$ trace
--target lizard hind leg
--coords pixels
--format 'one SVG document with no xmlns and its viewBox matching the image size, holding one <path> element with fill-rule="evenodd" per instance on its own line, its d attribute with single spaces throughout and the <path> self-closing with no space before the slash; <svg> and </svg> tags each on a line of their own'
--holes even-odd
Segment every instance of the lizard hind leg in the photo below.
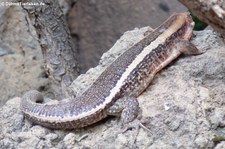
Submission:
<svg viewBox="0 0 225 149">
<path fill-rule="evenodd" d="M 139 109 L 139 104 L 136 98 L 132 97 L 124 97 L 119 99 L 107 110 L 107 114 L 110 115 L 115 116 L 119 116 L 121 117 L 122 125 L 128 123 L 132 121 L 138 116 L 139 111 L 140 107 Z"/>
</svg>

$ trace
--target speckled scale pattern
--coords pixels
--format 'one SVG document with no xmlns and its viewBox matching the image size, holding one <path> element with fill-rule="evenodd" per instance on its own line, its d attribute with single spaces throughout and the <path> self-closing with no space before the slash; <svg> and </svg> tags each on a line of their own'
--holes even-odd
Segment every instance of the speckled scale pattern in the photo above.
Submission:
<svg viewBox="0 0 225 149">
<path fill-rule="evenodd" d="M 39 92 L 33 91 L 28 92 L 22 97 L 21 108 L 27 118 L 36 123 L 47 127 L 61 129 L 67 129 L 83 127 L 94 123 L 107 116 L 107 110 L 120 98 L 127 96 L 137 97 L 149 84 L 153 78 L 156 72 L 156 69 L 160 70 L 172 60 L 176 58 L 180 53 L 178 49 L 174 48 L 177 43 L 179 43 L 178 37 L 182 38 L 183 34 L 187 34 L 187 39 L 191 36 L 187 29 L 187 27 L 192 21 L 186 13 L 179 13 L 181 14 L 176 14 L 171 17 L 154 31 L 149 35 L 129 49 L 116 59 L 96 80 L 89 89 L 88 89 L 79 97 L 70 99 L 70 101 L 64 102 L 59 102 L 58 104 L 50 105 L 36 103 L 31 101 L 41 100 L 43 98 Z M 150 48 L 149 53 L 143 52 L 145 48 L 150 46 L 154 47 L 154 42 L 159 42 L 161 43 L 154 48 Z M 162 34 L 169 28 L 173 34 L 169 36 Z M 162 39 L 166 38 L 164 43 L 157 39 L 160 35 Z M 168 59 L 172 59 L 167 62 L 161 66 L 161 62 L 165 61 Z M 179 24 L 177 25 L 173 22 L 175 21 Z M 141 56 L 141 60 L 137 58 Z M 175 51 L 175 54 L 172 52 Z"/>
<path fill-rule="evenodd" d="M 157 66 L 158 66 L 168 58 L 171 54 L 174 47 L 179 40 L 182 39 L 183 34 L 186 33 L 183 31 L 187 28 L 186 27 L 184 24 L 178 31 L 179 32 L 175 32 L 170 36 L 168 37 L 164 43 L 159 45 L 158 47 L 154 49 L 147 55 L 145 57 L 143 60 L 144 62 L 137 65 L 137 66 L 130 74 L 127 78 L 125 82 L 126 82 L 122 88 L 125 89 L 124 93 L 130 93 L 134 90 L 138 90 L 131 96 L 137 96 L 142 92 L 144 87 L 140 88 L 140 85 L 143 84 L 143 80 L 147 81 L 146 80 L 145 78 L 149 78 L 149 82 L 145 82 L 147 86 L 150 82 L 151 82 L 154 76 L 153 72 L 154 72 Z M 135 77 L 135 78 L 132 77 L 136 76 Z"/>
</svg>

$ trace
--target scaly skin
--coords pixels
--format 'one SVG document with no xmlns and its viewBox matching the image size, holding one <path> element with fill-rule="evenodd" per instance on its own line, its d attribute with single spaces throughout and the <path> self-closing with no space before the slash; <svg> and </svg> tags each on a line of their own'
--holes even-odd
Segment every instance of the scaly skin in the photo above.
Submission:
<svg viewBox="0 0 225 149">
<path fill-rule="evenodd" d="M 175 59 L 182 53 L 187 52 L 188 46 L 193 48 L 188 52 L 196 54 L 200 52 L 193 45 L 188 43 L 191 36 L 194 24 L 189 14 L 185 13 L 179 13 L 173 15 L 165 22 L 142 40 L 133 46 L 116 59 L 95 81 L 90 88 L 87 89 L 80 97 L 72 98 L 66 102 L 60 102 L 57 104 L 51 105 L 36 103 L 38 101 L 42 101 L 43 99 L 42 95 L 37 91 L 29 91 L 23 96 L 21 104 L 21 109 L 26 117 L 27 118 L 35 123 L 51 128 L 58 129 L 70 129 L 83 127 L 94 123 L 102 119 L 111 114 L 116 115 L 122 112 L 122 119 L 126 122 L 132 121 L 136 117 L 138 110 L 138 102 L 134 99 L 146 89 L 153 78 L 155 74 Z M 120 107 L 120 103 L 124 103 L 121 109 Z"/>
</svg>

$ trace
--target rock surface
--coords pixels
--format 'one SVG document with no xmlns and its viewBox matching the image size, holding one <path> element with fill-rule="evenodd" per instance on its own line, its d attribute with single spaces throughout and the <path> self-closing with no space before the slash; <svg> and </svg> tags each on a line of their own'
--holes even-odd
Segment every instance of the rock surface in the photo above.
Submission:
<svg viewBox="0 0 225 149">
<path fill-rule="evenodd" d="M 50 80 L 45 77 L 45 73 L 43 69 L 43 59 L 40 46 L 38 42 L 36 37 L 36 33 L 33 27 L 31 22 L 29 22 L 22 8 L 17 6 L 3 6 L 1 4 L 0 8 L 0 85 L 1 83 L 0 92 L 1 97 L 0 102 L 0 107 L 9 99 L 16 96 L 20 96 L 26 91 L 32 88 L 35 89 L 46 88 L 50 85 Z M 0 4 L 4 3 L 2 2 L 2 0 Z"/>
<path fill-rule="evenodd" d="M 30 124 L 23 116 L 19 108 L 21 98 L 17 97 L 10 100 L 0 109 L 0 148 L 75 148 L 95 148 L 102 149 L 106 148 L 110 149 L 119 148 L 164 148 L 168 149 L 181 148 L 219 148 L 224 146 L 225 134 L 224 130 L 225 122 L 224 120 L 225 114 L 225 49 L 223 43 L 221 43 L 218 36 L 212 31 L 207 30 L 200 32 L 196 32 L 196 37 L 191 41 L 199 48 L 207 48 L 207 52 L 201 55 L 193 56 L 181 56 L 158 74 L 147 90 L 138 98 L 142 112 L 141 122 L 146 128 L 140 127 L 138 130 L 136 127 L 125 130 L 120 125 L 119 118 L 108 118 L 86 128 L 68 131 L 47 129 L 38 125 Z M 120 53 L 134 44 L 144 37 L 144 33 L 149 29 L 146 27 L 141 29 L 137 29 L 125 33 L 108 52 L 103 55 L 99 65 L 95 68 L 89 70 L 86 74 L 82 75 L 75 80 L 71 87 L 78 95 L 86 89 L 91 83 Z"/>
</svg>

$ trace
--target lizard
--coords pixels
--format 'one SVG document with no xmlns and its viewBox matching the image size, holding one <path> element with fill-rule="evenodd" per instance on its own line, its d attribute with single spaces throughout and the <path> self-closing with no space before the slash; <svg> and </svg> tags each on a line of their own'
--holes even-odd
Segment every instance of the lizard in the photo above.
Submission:
<svg viewBox="0 0 225 149">
<path fill-rule="evenodd" d="M 190 54 L 199 54 L 204 53 L 203 50 L 198 49 L 189 41 L 192 35 L 194 23 L 189 13 L 186 12 L 182 13 L 176 13 L 171 16 L 163 23 L 158 27 L 152 31 L 141 40 L 128 49 L 109 65 L 103 72 L 83 94 L 77 97 L 72 97 L 65 101 L 60 101 L 56 104 L 41 104 L 44 98 L 41 93 L 35 90 L 28 91 L 23 95 L 20 106 L 22 111 L 27 119 L 37 124 L 54 129 L 69 129 L 80 128 L 88 126 L 101 120 L 109 115 L 117 115 L 121 116 L 122 123 L 128 123 L 132 121 L 137 117 L 139 109 L 139 105 L 137 98 L 150 84 L 156 74 L 180 55 L 183 53 Z"/>
</svg>

